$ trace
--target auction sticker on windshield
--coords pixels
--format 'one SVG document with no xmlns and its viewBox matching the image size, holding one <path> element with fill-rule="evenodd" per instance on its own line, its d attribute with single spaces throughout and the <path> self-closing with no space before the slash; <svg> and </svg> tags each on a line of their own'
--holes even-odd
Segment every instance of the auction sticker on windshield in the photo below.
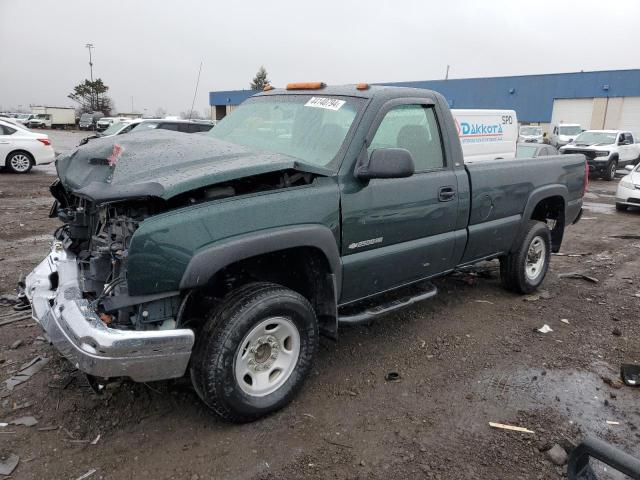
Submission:
<svg viewBox="0 0 640 480">
<path fill-rule="evenodd" d="M 322 108 L 336 111 L 340 109 L 346 102 L 342 100 L 330 98 L 322 97 L 313 97 L 304 105 L 308 107 Z"/>
</svg>

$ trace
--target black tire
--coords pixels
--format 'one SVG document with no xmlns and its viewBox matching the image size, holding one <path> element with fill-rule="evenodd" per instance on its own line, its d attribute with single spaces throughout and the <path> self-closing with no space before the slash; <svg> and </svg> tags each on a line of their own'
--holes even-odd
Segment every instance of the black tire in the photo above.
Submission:
<svg viewBox="0 0 640 480">
<path fill-rule="evenodd" d="M 615 178 L 616 173 L 618 165 L 617 159 L 613 159 L 610 163 L 607 168 L 606 172 L 603 173 L 603 179 L 607 181 L 613 181 Z"/>
<path fill-rule="evenodd" d="M 229 293 L 220 304 L 211 310 L 197 340 L 192 357 L 190 371 L 194 388 L 204 403 L 226 421 L 239 423 L 252 421 L 282 408 L 292 400 L 308 375 L 318 348 L 318 326 L 313 307 L 303 296 L 289 289 L 272 283 L 257 282 L 248 284 Z M 236 377 L 236 364 L 241 347 L 243 352 L 251 351 L 247 338 L 265 319 L 287 319 L 299 335 L 299 353 L 290 374 L 276 390 L 257 397 L 246 392 L 249 382 L 242 387 Z"/>
<path fill-rule="evenodd" d="M 25 174 L 29 172 L 32 168 L 34 164 L 34 160 L 31 154 L 27 152 L 23 151 L 17 151 L 9 154 L 6 159 L 5 164 L 6 170 L 12 173 L 21 174 Z"/>
<path fill-rule="evenodd" d="M 615 204 L 616 210 L 621 211 L 626 211 L 628 208 L 628 206 L 624 204 L 618 203 Z"/>
<path fill-rule="evenodd" d="M 540 221 L 530 220 L 527 225 L 526 230 L 520 239 L 518 248 L 514 251 L 506 256 L 500 259 L 500 268 L 502 284 L 507 290 L 523 294 L 528 294 L 534 292 L 543 281 L 548 270 L 551 251 L 551 238 L 549 229 L 545 223 Z M 537 269 L 533 278 L 528 274 L 526 269 L 529 257 L 529 250 L 538 239 L 542 244 L 536 244 L 544 249 L 544 257 L 542 265 Z"/>
</svg>

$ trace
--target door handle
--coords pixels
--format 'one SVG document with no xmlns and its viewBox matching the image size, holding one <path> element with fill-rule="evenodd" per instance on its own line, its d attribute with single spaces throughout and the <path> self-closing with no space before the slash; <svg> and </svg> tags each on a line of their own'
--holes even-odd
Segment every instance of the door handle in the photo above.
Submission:
<svg viewBox="0 0 640 480">
<path fill-rule="evenodd" d="M 444 187 L 440 187 L 439 191 L 438 198 L 440 202 L 445 202 L 453 200 L 456 196 L 456 191 L 454 187 L 450 186 L 446 186 Z"/>
</svg>

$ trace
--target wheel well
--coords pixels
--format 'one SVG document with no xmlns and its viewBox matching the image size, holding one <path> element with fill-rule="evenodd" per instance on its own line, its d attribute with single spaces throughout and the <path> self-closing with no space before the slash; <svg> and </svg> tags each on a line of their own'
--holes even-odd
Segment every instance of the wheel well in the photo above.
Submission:
<svg viewBox="0 0 640 480">
<path fill-rule="evenodd" d="M 337 303 L 335 283 L 335 276 L 332 274 L 328 260 L 320 249 L 313 247 L 296 247 L 247 258 L 230 264 L 215 274 L 204 287 L 199 289 L 201 294 L 191 295 L 191 305 L 186 313 L 207 310 L 228 293 L 249 282 L 264 281 L 275 283 L 291 289 L 306 297 L 314 308 L 318 319 L 320 332 L 335 339 L 337 332 Z"/>
<path fill-rule="evenodd" d="M 12 155 L 16 153 L 22 153 L 26 155 L 30 158 L 32 162 L 35 162 L 35 160 L 32 154 L 25 150 L 17 149 L 8 153 L 6 157 L 5 158 L 5 166 L 6 164 L 6 163 L 11 156 Z"/>
<path fill-rule="evenodd" d="M 532 213 L 531 219 L 545 222 L 549 227 L 551 235 L 551 245 L 553 253 L 557 253 L 560 249 L 563 237 L 565 225 L 565 203 L 562 196 L 551 196 L 539 201 Z"/>
</svg>

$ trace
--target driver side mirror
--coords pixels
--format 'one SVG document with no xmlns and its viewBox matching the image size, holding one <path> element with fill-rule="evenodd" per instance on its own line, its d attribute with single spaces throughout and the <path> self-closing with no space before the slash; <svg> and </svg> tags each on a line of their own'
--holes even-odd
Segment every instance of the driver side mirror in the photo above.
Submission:
<svg viewBox="0 0 640 480">
<path fill-rule="evenodd" d="M 408 150 L 400 148 L 386 148 L 375 150 L 370 154 L 368 164 L 360 166 L 356 172 L 356 176 L 361 179 L 390 178 L 404 178 L 412 176 L 415 171 L 415 165 L 410 152 Z"/>
</svg>

